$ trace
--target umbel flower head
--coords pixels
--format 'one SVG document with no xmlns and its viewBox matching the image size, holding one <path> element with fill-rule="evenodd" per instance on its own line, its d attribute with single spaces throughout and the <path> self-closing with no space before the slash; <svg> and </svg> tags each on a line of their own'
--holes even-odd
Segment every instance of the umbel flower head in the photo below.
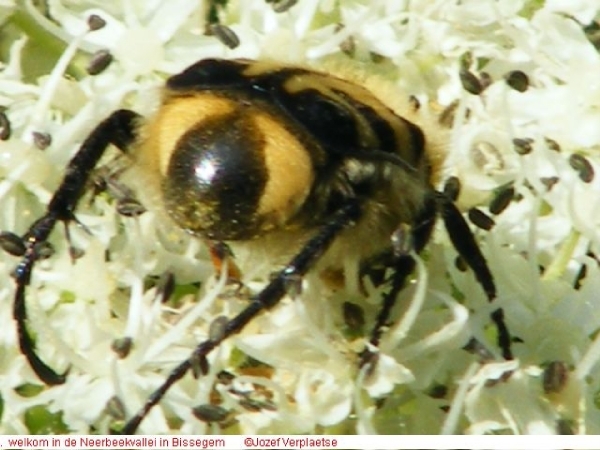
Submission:
<svg viewBox="0 0 600 450">
<path fill-rule="evenodd" d="M 493 0 L 453 2 L 326 1 L 302 0 L 280 13 L 264 0 L 229 1 L 215 10 L 225 30 L 205 34 L 210 3 L 185 0 L 166 2 L 81 2 L 49 2 L 45 11 L 26 1 L 0 4 L 0 22 L 11 35 L 1 43 L 0 100 L 0 229 L 22 233 L 43 213 L 64 172 L 65 165 L 94 126 L 119 107 L 149 115 L 155 110 L 165 78 L 204 58 L 267 58 L 295 64 L 342 66 L 352 64 L 383 79 L 439 117 L 439 128 L 449 128 L 443 178 L 457 176 L 462 186 L 458 204 L 476 223 L 479 212 L 493 219 L 490 231 L 473 228 L 499 288 L 495 304 L 489 304 L 471 271 L 463 271 L 442 226 L 420 257 L 381 343 L 378 363 L 370 373 L 356 364 L 386 287 L 351 281 L 335 290 L 314 272 L 275 308 L 259 317 L 209 355 L 209 373 L 197 379 L 189 375 L 176 384 L 141 424 L 141 433 L 380 433 L 384 434 L 491 433 L 600 433 L 597 393 L 600 388 L 600 314 L 598 253 L 600 182 L 595 175 L 600 159 L 600 60 L 597 23 L 600 7 L 584 2 Z M 70 225 L 70 244 L 60 229 L 49 238 L 55 253 L 35 266 L 27 297 L 28 327 L 44 360 L 59 371 L 69 369 L 65 384 L 49 387 L 40 382 L 19 350 L 12 310 L 16 257 L 0 254 L 0 432 L 4 434 L 47 433 L 106 433 L 134 413 L 174 367 L 226 317 L 231 317 L 247 304 L 248 292 L 259 291 L 279 267 L 259 252 L 235 255 L 243 269 L 243 287 L 228 285 L 224 270 L 216 274 L 203 243 L 178 231 L 151 211 L 129 217 L 118 213 L 116 194 L 136 184 L 123 169 L 125 159 L 114 154 L 102 160 L 99 179 L 108 180 L 109 191 L 84 196 L 75 213 L 82 226 Z M 490 313 L 501 306 L 513 337 L 514 362 L 498 359 Z M 349 302 L 365 313 L 365 325 L 353 326 L 342 313 Z M 482 343 L 477 356 L 462 349 L 471 337 Z M 166 280 L 175 277 L 174 293 L 163 303 Z M 90 32 L 89 17 L 95 15 L 105 22 L 102 28 Z M 74 263 L 70 246 L 83 250 Z M 240 40 L 231 45 L 230 31 Z"/>
</svg>

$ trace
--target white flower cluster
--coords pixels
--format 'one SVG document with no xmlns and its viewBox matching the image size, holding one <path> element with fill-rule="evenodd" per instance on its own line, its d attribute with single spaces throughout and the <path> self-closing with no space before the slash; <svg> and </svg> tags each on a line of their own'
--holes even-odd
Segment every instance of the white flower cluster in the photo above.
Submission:
<svg viewBox="0 0 600 450">
<path fill-rule="evenodd" d="M 42 212 L 60 181 L 66 163 L 92 128 L 112 111 L 121 107 L 147 114 L 154 110 L 163 79 L 206 57 L 274 58 L 292 63 L 353 59 L 366 70 L 388 79 L 402 92 L 416 96 L 422 105 L 437 104 L 451 127 L 445 173 L 461 179 L 460 207 L 476 207 L 494 218 L 493 230 L 476 232 L 500 292 L 495 304 L 489 305 L 471 271 L 459 271 L 446 231 L 440 229 L 418 262 L 414 280 L 401 295 L 395 321 L 383 338 L 379 360 L 372 374 L 360 369 L 357 362 L 370 328 L 366 324 L 359 337 L 343 320 L 343 304 L 349 301 L 363 308 L 369 325 L 377 313 L 382 287 L 367 287 L 367 298 L 350 288 L 332 294 L 314 273 L 305 279 L 302 292 L 263 314 L 211 354 L 209 375 L 180 380 L 142 423 L 140 433 L 228 433 L 600 433 L 600 297 L 600 246 L 600 155 L 600 76 L 599 30 L 600 6 L 596 1 L 472 0 L 461 1 L 301 0 L 280 12 L 263 0 L 232 0 L 217 8 L 221 22 L 240 39 L 237 47 L 204 32 L 210 2 L 194 0 L 132 0 L 128 1 L 52 0 L 42 12 L 29 0 L 0 2 L 0 23 L 14 34 L 0 49 L 7 59 L 0 63 L 0 110 L 10 127 L 10 138 L 0 141 L 0 230 L 23 233 Z M 212 322 L 240 311 L 247 302 L 213 270 L 202 244 L 177 232 L 148 212 L 134 218 L 118 215 L 111 195 L 84 196 L 75 214 L 84 227 L 70 224 L 72 245 L 85 251 L 73 264 L 61 227 L 50 237 L 56 253 L 36 265 L 27 297 L 29 325 L 41 357 L 60 372 L 69 369 L 66 384 L 43 387 L 19 351 L 12 311 L 14 284 L 10 274 L 19 259 L 0 253 L 0 432 L 7 435 L 37 432 L 107 433 L 114 423 L 135 413 L 147 397 L 208 333 Z M 472 335 L 496 353 L 489 313 L 501 305 L 514 340 L 515 361 L 482 363 L 462 348 Z M 254 273 L 243 275 L 247 289 L 258 291 L 276 268 L 256 256 Z M 98 74 L 91 75 L 81 68 L 94 55 L 107 50 L 114 60 Z M 159 276 L 171 272 L 176 279 L 175 302 L 161 303 Z M 215 404 L 228 414 L 218 420 L 200 420 L 193 407 Z M 125 335 L 134 343 L 128 356 L 122 359 L 110 348 Z M 511 192 L 505 210 L 488 207 L 492 199 Z M 107 22 L 103 28 L 91 32 L 88 18 L 95 14 Z"/>
</svg>

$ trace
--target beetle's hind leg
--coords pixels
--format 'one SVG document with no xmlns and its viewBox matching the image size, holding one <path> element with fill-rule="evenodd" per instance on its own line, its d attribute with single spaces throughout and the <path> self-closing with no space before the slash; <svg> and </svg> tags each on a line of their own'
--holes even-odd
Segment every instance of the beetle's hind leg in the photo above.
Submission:
<svg viewBox="0 0 600 450">
<path fill-rule="evenodd" d="M 414 271 L 415 261 L 411 254 L 420 252 L 429 240 L 438 215 L 440 215 L 453 245 L 459 254 L 468 264 L 485 293 L 489 302 L 493 302 L 496 297 L 496 286 L 486 261 L 471 231 L 462 215 L 448 195 L 440 192 L 433 192 L 412 227 L 400 226 L 392 237 L 392 252 L 388 255 L 389 265 L 393 270 L 389 291 L 384 295 L 382 305 L 377 317 L 369 342 L 371 348 L 378 346 L 384 330 L 388 324 L 391 313 L 400 292 L 403 288 L 409 275 Z M 503 310 L 499 308 L 491 312 L 491 317 L 498 331 L 498 344 L 505 360 L 513 359 L 510 334 L 504 320 Z M 367 347 L 360 356 L 361 364 L 366 364 L 373 360 L 374 352 Z"/>
<path fill-rule="evenodd" d="M 135 112 L 119 109 L 102 122 L 90 133 L 68 165 L 63 180 L 51 199 L 44 216 L 37 220 L 21 238 L 23 245 L 22 259 L 13 273 L 16 283 L 13 311 L 13 316 L 17 324 L 17 331 L 20 350 L 24 354 L 35 373 L 45 384 L 52 385 L 64 383 L 66 374 L 58 374 L 36 354 L 34 338 L 27 331 L 26 289 L 30 282 L 32 270 L 36 262 L 44 256 L 43 249 L 51 232 L 59 221 L 64 222 L 66 226 L 75 219 L 74 211 L 83 193 L 91 173 L 109 145 L 113 144 L 124 151 L 134 141 L 136 122 L 139 116 Z"/>
<path fill-rule="evenodd" d="M 436 199 L 439 213 L 443 219 L 446 230 L 454 247 L 472 270 L 477 280 L 482 287 L 490 303 L 494 301 L 497 295 L 495 282 L 484 257 L 468 225 L 460 212 L 447 195 L 437 192 Z M 498 334 L 497 341 L 502 353 L 503 358 L 507 360 L 513 360 L 511 345 L 511 336 L 504 320 L 504 313 L 502 308 L 497 308 L 491 313 L 491 317 L 497 329 Z"/>
<path fill-rule="evenodd" d="M 399 294 L 404 287 L 408 278 L 413 272 L 415 268 L 415 261 L 411 253 L 419 253 L 430 239 L 437 215 L 437 206 L 434 198 L 430 197 L 426 202 L 420 213 L 416 218 L 412 227 L 402 223 L 391 236 L 392 246 L 391 251 L 383 255 L 386 267 L 394 269 L 389 281 L 390 286 L 388 291 L 384 294 L 382 305 L 378 313 L 369 341 L 370 347 L 378 347 L 385 327 L 389 325 L 389 320 Z M 368 347 L 360 354 L 361 365 L 369 363 L 374 354 Z"/>
<path fill-rule="evenodd" d="M 321 227 L 315 236 L 308 241 L 294 258 L 280 271 L 274 276 L 266 287 L 256 295 L 252 297 L 248 306 L 222 326 L 218 335 L 199 344 L 189 357 L 171 371 L 167 378 L 148 398 L 146 402 L 142 407 L 125 425 L 121 431 L 122 434 L 134 434 L 142 420 L 155 405 L 159 403 L 169 389 L 191 369 L 195 367 L 208 368 L 207 355 L 229 337 L 239 332 L 254 318 L 264 310 L 272 308 L 281 300 L 296 281 L 312 269 L 342 230 L 353 224 L 362 214 L 360 202 L 353 198 L 349 198 L 332 216 L 330 221 Z"/>
</svg>

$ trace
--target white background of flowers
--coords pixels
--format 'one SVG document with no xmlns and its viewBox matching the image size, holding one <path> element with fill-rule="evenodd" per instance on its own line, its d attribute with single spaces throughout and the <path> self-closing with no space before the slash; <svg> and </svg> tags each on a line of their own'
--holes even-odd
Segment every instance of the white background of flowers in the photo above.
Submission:
<svg viewBox="0 0 600 450">
<path fill-rule="evenodd" d="M 557 433 L 561 422 L 577 433 L 600 433 L 599 372 L 600 282 L 598 262 L 586 252 L 598 253 L 600 179 L 585 184 L 568 162 L 574 152 L 585 155 L 596 172 L 600 166 L 600 55 L 582 29 L 600 16 L 598 1 L 469 0 L 460 2 L 436 1 L 303 0 L 280 14 L 262 0 L 231 1 L 220 17 L 240 38 L 241 44 L 233 50 L 204 33 L 205 2 L 195 0 L 153 1 L 47 1 L 54 24 L 36 15 L 29 2 L 0 1 L 0 20 L 10 21 L 18 11 L 72 46 L 67 51 L 90 53 L 108 48 L 116 59 L 103 74 L 66 80 L 58 62 L 53 72 L 35 80 L 25 80 L 26 36 L 16 39 L 0 68 L 0 102 L 12 124 L 12 139 L 0 143 L 0 229 L 21 232 L 42 212 L 58 183 L 66 162 L 96 123 L 119 106 L 150 114 L 155 106 L 159 87 L 164 78 L 205 57 L 274 58 L 292 63 L 313 63 L 343 57 L 339 46 L 354 40 L 356 64 L 389 79 L 402 92 L 445 106 L 458 99 L 445 173 L 460 177 L 463 187 L 461 207 L 477 205 L 486 212 L 493 189 L 512 180 L 520 199 L 496 217 L 493 232 L 476 232 L 493 272 L 511 332 L 524 342 L 514 344 L 517 361 L 481 365 L 461 348 L 470 334 L 485 339 L 491 309 L 470 272 L 462 273 L 454 267 L 455 254 L 440 226 L 410 287 L 403 295 L 399 315 L 423 299 L 422 309 L 405 338 L 383 354 L 377 372 L 365 381 L 354 359 L 362 344 L 342 334 L 341 303 L 349 299 L 362 304 L 371 318 L 377 309 L 376 291 L 367 300 L 350 291 L 332 295 L 310 275 L 299 298 L 285 300 L 211 355 L 211 374 L 197 381 L 188 375 L 143 422 L 140 432 L 170 432 L 168 417 L 179 417 L 182 433 L 240 432 L 247 433 Z M 93 233 L 72 227 L 74 243 L 87 251 L 73 266 L 60 229 L 51 237 L 58 253 L 37 266 L 29 293 L 30 327 L 36 332 L 42 357 L 57 369 L 72 366 L 66 383 L 26 397 L 17 388 L 39 382 L 18 350 L 12 313 L 14 256 L 0 255 L 0 433 L 27 434 L 26 412 L 36 405 L 51 413 L 62 411 L 62 421 L 72 433 L 107 432 L 112 417 L 105 411 L 108 400 L 117 395 L 130 415 L 206 334 L 212 319 L 238 311 L 243 301 L 217 297 L 223 288 L 199 243 L 181 236 L 175 241 L 150 212 L 134 220 L 117 216 L 111 198 L 100 196 L 92 204 L 84 200 L 76 215 Z M 231 369 L 230 351 L 235 347 L 275 368 L 270 378 L 240 374 L 234 383 L 237 390 L 271 392 L 275 410 L 248 411 L 226 385 L 220 387 L 223 404 L 238 421 L 229 428 L 201 422 L 192 415 L 191 407 L 207 403 L 218 369 Z M 179 310 L 165 310 L 152 291 L 144 291 L 144 279 L 171 270 L 180 284 L 203 281 L 197 298 L 190 294 Z M 473 57 L 472 71 L 478 73 L 477 60 L 494 81 L 479 97 L 464 92 L 459 79 L 460 59 L 468 51 Z M 563 361 L 570 369 L 567 385 L 560 393 L 545 394 L 542 385 L 543 366 L 551 361 Z M 255 256 L 255 271 L 246 275 L 249 287 L 258 290 L 274 267 Z M 509 88 L 502 77 L 515 68 L 528 74 L 531 86 L 523 93 Z M 113 340 L 126 335 L 134 338 L 132 354 L 120 361 L 110 347 Z M 32 131 L 50 133 L 53 144 L 42 152 L 32 144 Z M 532 152 L 522 156 L 513 149 L 513 138 L 532 138 Z M 86 34 L 88 16 L 93 13 L 108 21 L 104 29 Z M 432 398 L 430 391 L 436 385 L 447 386 L 446 398 Z M 582 264 L 588 269 L 579 289 L 572 287 Z M 515 370 L 509 381 L 491 384 L 508 370 Z M 550 190 L 541 179 L 559 178 Z M 481 152 L 481 141 L 492 145 L 493 151 Z M 559 144 L 560 152 L 552 149 L 545 137 Z M 376 403 L 374 395 L 388 398 L 383 404 Z M 104 262 L 107 248 L 114 257 Z M 462 304 L 453 297 L 458 290 Z"/>
</svg>

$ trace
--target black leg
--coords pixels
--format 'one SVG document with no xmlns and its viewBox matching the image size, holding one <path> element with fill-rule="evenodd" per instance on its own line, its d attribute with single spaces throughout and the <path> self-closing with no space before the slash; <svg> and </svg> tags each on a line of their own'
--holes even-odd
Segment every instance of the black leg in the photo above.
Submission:
<svg viewBox="0 0 600 450">
<path fill-rule="evenodd" d="M 484 290 L 489 302 L 495 301 L 496 293 L 496 288 L 492 275 L 471 231 L 463 217 L 449 197 L 445 193 L 435 192 L 424 208 L 410 232 L 410 249 L 419 253 L 429 240 L 437 215 L 441 215 L 452 243 L 458 253 L 462 256 L 473 271 L 477 280 Z M 382 306 L 378 314 L 369 342 L 374 346 L 378 346 L 383 331 L 383 327 L 387 325 L 392 310 L 408 276 L 413 272 L 415 265 L 414 259 L 406 252 L 395 251 L 389 266 L 394 269 L 389 292 L 384 296 Z M 492 313 L 491 317 L 498 330 L 498 343 L 504 358 L 508 360 L 513 359 L 510 334 L 504 320 L 503 310 L 499 308 Z M 366 348 L 361 355 L 361 364 L 371 363 L 373 354 Z"/>
<path fill-rule="evenodd" d="M 46 384 L 53 385 L 64 383 L 66 374 L 58 374 L 36 355 L 34 341 L 28 332 L 26 326 L 27 314 L 25 300 L 25 291 L 30 282 L 31 274 L 36 261 L 40 258 L 39 250 L 46 241 L 58 221 L 69 222 L 74 220 L 74 211 L 87 183 L 90 174 L 110 143 L 125 151 L 134 139 L 137 114 L 127 110 L 119 110 L 112 114 L 95 128 L 69 163 L 63 181 L 50 201 L 45 215 L 36 221 L 22 237 L 26 250 L 21 261 L 13 273 L 17 286 L 14 301 L 13 316 L 17 324 L 17 330 L 20 349 L 39 378 Z"/>
<path fill-rule="evenodd" d="M 407 247 L 418 254 L 429 241 L 435 223 L 437 212 L 435 198 L 431 197 L 426 203 L 421 212 L 410 229 L 408 233 L 397 233 L 403 229 L 401 225 L 396 234 L 402 234 L 392 238 L 393 252 L 391 256 L 392 260 L 389 266 L 393 268 L 390 291 L 384 295 L 382 306 L 376 318 L 369 342 L 374 346 L 378 347 L 383 331 L 383 327 L 387 325 L 390 316 L 399 294 L 405 284 L 407 277 L 414 271 L 415 263 L 413 258 L 403 247 Z M 371 361 L 371 352 L 366 348 L 361 355 L 361 365 Z"/>
<path fill-rule="evenodd" d="M 447 230 L 452 243 L 459 254 L 467 263 L 473 271 L 477 280 L 484 290 L 489 302 L 493 302 L 496 297 L 496 287 L 492 276 L 484 257 L 479 248 L 471 231 L 463 217 L 454 204 L 447 196 L 442 193 L 437 193 L 436 197 L 438 205 L 438 209 Z M 503 310 L 499 308 L 492 312 L 491 317 L 497 328 L 498 332 L 498 344 L 502 352 L 503 357 L 507 360 L 513 359 L 510 334 L 504 320 Z"/>
<path fill-rule="evenodd" d="M 188 359 L 184 361 L 175 368 L 159 388 L 152 393 L 143 406 L 125 425 L 121 431 L 122 434 L 134 434 L 142 420 L 148 413 L 164 396 L 171 386 L 184 376 L 197 363 L 206 366 L 206 356 L 223 341 L 230 336 L 239 332 L 254 318 L 261 312 L 276 305 L 286 293 L 291 283 L 303 276 L 312 268 L 342 230 L 357 220 L 361 213 L 360 204 L 355 199 L 351 199 L 332 216 L 332 220 L 321 228 L 317 235 L 307 242 L 300 252 L 287 264 L 263 290 L 254 297 L 249 305 L 225 325 L 220 335 L 212 340 L 207 340 L 198 345 Z"/>
<path fill-rule="evenodd" d="M 415 260 L 409 255 L 401 255 L 394 260 L 393 267 L 394 272 L 392 277 L 390 290 L 384 295 L 382 305 L 377 315 L 375 325 L 373 328 L 369 342 L 376 347 L 378 346 L 383 332 L 383 328 L 387 325 L 393 308 L 396 303 L 397 297 L 404 286 L 407 278 L 413 271 L 415 266 Z M 366 363 L 369 359 L 368 354 L 364 353 L 360 358 Z M 363 352 L 369 352 L 366 348 Z"/>
</svg>

